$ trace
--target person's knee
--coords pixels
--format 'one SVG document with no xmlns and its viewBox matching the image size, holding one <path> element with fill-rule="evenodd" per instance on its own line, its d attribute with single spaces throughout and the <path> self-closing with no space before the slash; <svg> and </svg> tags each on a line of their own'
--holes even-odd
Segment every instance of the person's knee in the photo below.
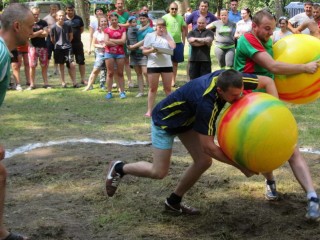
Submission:
<svg viewBox="0 0 320 240">
<path fill-rule="evenodd" d="M 165 178 L 168 174 L 168 169 L 155 169 L 157 170 L 153 171 L 152 176 L 153 179 L 160 179 L 160 180 Z"/>
</svg>

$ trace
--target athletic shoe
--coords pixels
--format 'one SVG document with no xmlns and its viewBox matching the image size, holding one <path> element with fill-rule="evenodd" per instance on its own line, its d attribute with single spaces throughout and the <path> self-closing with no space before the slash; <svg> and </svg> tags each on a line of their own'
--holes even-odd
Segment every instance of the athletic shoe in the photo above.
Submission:
<svg viewBox="0 0 320 240">
<path fill-rule="evenodd" d="M 28 91 L 33 90 L 35 89 L 35 86 L 30 86 L 25 90 L 30 90 Z"/>
<path fill-rule="evenodd" d="M 312 197 L 312 198 L 308 200 L 307 212 L 305 216 L 308 220 L 313 221 L 318 221 L 320 220 L 319 203 L 319 199 L 317 198 Z"/>
<path fill-rule="evenodd" d="M 139 92 L 139 93 L 134 97 L 139 98 L 145 95 L 144 94 L 144 93 Z"/>
<path fill-rule="evenodd" d="M 111 197 L 114 195 L 120 182 L 121 178 L 120 174 L 116 173 L 115 168 L 115 167 L 118 163 L 122 163 L 122 161 L 111 161 L 109 164 L 106 179 L 106 191 L 108 196 Z"/>
<path fill-rule="evenodd" d="M 22 91 L 23 90 L 20 84 L 17 84 L 16 87 L 17 92 L 18 91 Z"/>
<path fill-rule="evenodd" d="M 198 215 L 200 214 L 200 210 L 197 209 L 186 205 L 184 203 L 180 203 L 173 205 L 169 204 L 167 200 L 165 202 L 165 210 L 167 211 L 176 213 L 181 214 L 194 215 Z"/>
<path fill-rule="evenodd" d="M 113 98 L 111 91 L 110 93 L 109 91 L 105 97 L 106 99 L 110 99 Z"/>
<path fill-rule="evenodd" d="M 122 99 L 126 98 L 126 96 L 125 92 L 121 92 L 120 95 L 120 99 Z"/>
<path fill-rule="evenodd" d="M 268 184 L 266 179 L 265 183 L 266 185 L 266 187 L 265 198 L 270 201 L 274 201 L 278 200 L 279 196 L 278 197 L 278 193 L 276 189 L 276 184 L 274 180 L 272 183 L 273 184 Z"/>
<path fill-rule="evenodd" d="M 128 87 L 130 88 L 134 88 L 134 84 L 132 83 L 128 83 Z"/>
</svg>

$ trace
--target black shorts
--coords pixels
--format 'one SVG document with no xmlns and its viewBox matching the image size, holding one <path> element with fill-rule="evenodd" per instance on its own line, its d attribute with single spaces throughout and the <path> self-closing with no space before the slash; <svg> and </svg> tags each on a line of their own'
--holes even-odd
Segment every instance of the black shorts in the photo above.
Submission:
<svg viewBox="0 0 320 240">
<path fill-rule="evenodd" d="M 85 60 L 83 44 L 81 41 L 80 43 L 76 43 L 72 44 L 72 48 L 75 59 L 77 64 L 81 65 L 85 65 Z"/>
<path fill-rule="evenodd" d="M 74 58 L 73 54 L 72 49 L 55 49 L 54 54 L 54 58 L 55 64 L 62 64 L 66 63 L 66 64 L 68 68 L 70 67 L 70 63 L 74 62 Z"/>
<path fill-rule="evenodd" d="M 155 67 L 151 68 L 147 68 L 147 73 L 168 73 L 173 72 L 173 67 Z"/>
<path fill-rule="evenodd" d="M 18 61 L 18 53 L 17 49 L 12 50 L 11 52 L 13 56 L 11 58 L 11 63 L 17 63 Z"/>
</svg>

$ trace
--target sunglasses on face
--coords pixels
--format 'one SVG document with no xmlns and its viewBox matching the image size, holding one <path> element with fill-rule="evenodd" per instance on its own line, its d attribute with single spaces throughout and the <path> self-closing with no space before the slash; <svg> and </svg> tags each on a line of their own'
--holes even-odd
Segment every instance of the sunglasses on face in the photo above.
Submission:
<svg viewBox="0 0 320 240">
<path fill-rule="evenodd" d="M 179 8 L 171 8 L 171 10 L 177 10 Z"/>
</svg>

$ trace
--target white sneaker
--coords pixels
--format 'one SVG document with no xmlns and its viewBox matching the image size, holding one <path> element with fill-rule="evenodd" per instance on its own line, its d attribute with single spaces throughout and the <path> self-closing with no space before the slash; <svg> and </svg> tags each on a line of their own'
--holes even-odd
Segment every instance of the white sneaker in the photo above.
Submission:
<svg viewBox="0 0 320 240">
<path fill-rule="evenodd" d="M 20 84 L 19 84 L 17 85 L 16 86 L 16 90 L 18 91 L 22 91 L 23 90 Z"/>
<path fill-rule="evenodd" d="M 143 94 L 145 93 L 139 93 L 134 97 L 139 98 L 145 95 Z"/>
</svg>

